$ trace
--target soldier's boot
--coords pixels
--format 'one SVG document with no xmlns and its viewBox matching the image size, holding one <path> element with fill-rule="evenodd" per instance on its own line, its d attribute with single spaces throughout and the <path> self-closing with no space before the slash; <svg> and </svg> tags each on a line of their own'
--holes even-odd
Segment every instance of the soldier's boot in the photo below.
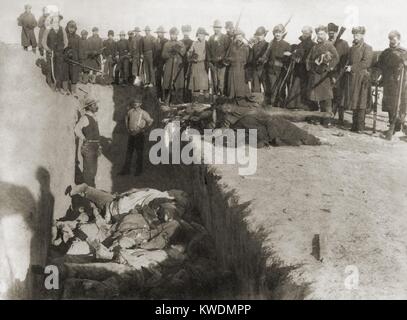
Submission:
<svg viewBox="0 0 407 320">
<path fill-rule="evenodd" d="M 33 47 L 32 49 L 32 53 L 35 54 L 36 54 L 36 47 Z"/>
<path fill-rule="evenodd" d="M 344 109 L 343 107 L 339 107 L 338 110 L 338 124 L 340 125 L 344 125 Z"/>
<path fill-rule="evenodd" d="M 28 51 L 28 47 L 26 46 L 23 47 L 24 51 Z"/>
<path fill-rule="evenodd" d="M 63 81 L 62 83 L 61 94 L 65 95 L 69 95 L 69 94 L 68 82 L 67 81 Z"/>
<path fill-rule="evenodd" d="M 40 47 L 39 50 L 40 56 L 43 57 L 44 55 L 44 48 Z"/>
</svg>

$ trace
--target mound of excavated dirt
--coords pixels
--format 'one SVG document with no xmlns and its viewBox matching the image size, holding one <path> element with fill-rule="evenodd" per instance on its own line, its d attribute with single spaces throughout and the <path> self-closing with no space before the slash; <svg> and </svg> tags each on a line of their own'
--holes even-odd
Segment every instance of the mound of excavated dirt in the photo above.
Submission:
<svg viewBox="0 0 407 320">
<path fill-rule="evenodd" d="M 63 96 L 52 91 L 46 84 L 40 68 L 35 65 L 35 56 L 30 52 L 25 52 L 19 48 L 0 44 L 0 91 L 0 116 L 2 120 L 0 128 L 0 273 L 0 296 L 12 298 L 28 298 L 33 296 L 31 275 L 28 273 L 30 264 L 42 264 L 45 260 L 53 212 L 64 212 L 70 203 L 64 195 L 64 187 L 73 182 L 75 145 L 73 130 L 78 102 L 72 97 Z"/>
</svg>

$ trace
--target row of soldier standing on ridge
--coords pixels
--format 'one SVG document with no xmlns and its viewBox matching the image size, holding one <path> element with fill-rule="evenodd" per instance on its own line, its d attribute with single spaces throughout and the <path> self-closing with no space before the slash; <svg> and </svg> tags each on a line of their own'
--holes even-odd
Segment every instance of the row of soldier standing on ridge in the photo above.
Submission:
<svg viewBox="0 0 407 320">
<path fill-rule="evenodd" d="M 352 28 L 353 42 L 350 47 L 341 37 L 345 30 L 332 23 L 314 29 L 308 26 L 302 28 L 299 44 L 290 44 L 284 40 L 286 33 L 286 25 L 278 24 L 272 30 L 274 38 L 268 43 L 265 39 L 268 32 L 264 27 L 258 27 L 252 39 L 246 40 L 245 33 L 231 22 L 225 24 L 226 34 L 222 33 L 223 25 L 218 19 L 213 22 L 213 35 L 206 39 L 209 35 L 203 27 L 196 29 L 196 40 L 191 40 L 191 26 L 182 26 L 183 39 L 179 41 L 179 31 L 175 26 L 169 30 L 170 39 L 165 38 L 166 30 L 161 26 L 156 29 L 157 38 L 153 36 L 151 28 L 147 26 L 143 31 L 137 27 L 127 33 L 121 30 L 118 42 L 114 38 L 114 31 L 110 30 L 105 41 L 98 35 L 98 28 L 94 27 L 90 37 L 85 29 L 77 36 L 77 24 L 71 20 L 63 27 L 45 28 L 46 12 L 37 23 L 29 5 L 18 20 L 22 31 L 22 45 L 26 49 L 31 45 L 34 52 L 37 46 L 34 28 L 40 27 L 39 44 L 40 54 L 45 55 L 51 70 L 46 78 L 65 94 L 76 94 L 76 85 L 79 81 L 95 83 L 97 74 L 101 74 L 104 84 L 135 84 L 142 76 L 145 87 L 156 87 L 158 98 L 163 101 L 169 96 L 174 103 L 201 101 L 208 92 L 216 96 L 225 96 L 236 100 L 249 98 L 254 93 L 264 92 L 263 107 L 280 107 L 322 111 L 332 115 L 322 123 L 328 127 L 337 113 L 341 125 L 344 120 L 344 110 L 353 110 L 352 131 L 363 132 L 365 125 L 365 115 L 377 104 L 372 97 L 372 84 L 375 88 L 377 101 L 377 86 L 383 86 L 382 110 L 388 112 L 390 128 L 386 134 L 390 140 L 394 132 L 403 129 L 407 104 L 405 68 L 407 61 L 407 51 L 400 46 L 401 34 L 397 31 L 391 31 L 388 36 L 390 47 L 376 55 L 364 39 L 367 30 L 362 26 Z M 312 39 L 315 30 L 316 42 Z"/>
</svg>

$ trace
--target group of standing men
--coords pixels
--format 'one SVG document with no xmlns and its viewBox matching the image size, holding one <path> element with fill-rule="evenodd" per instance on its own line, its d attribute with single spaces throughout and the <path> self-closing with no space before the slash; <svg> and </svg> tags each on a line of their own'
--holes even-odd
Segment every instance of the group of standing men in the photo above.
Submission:
<svg viewBox="0 0 407 320">
<path fill-rule="evenodd" d="M 352 131 L 359 132 L 364 130 L 366 110 L 372 109 L 372 84 L 383 86 L 382 109 L 389 112 L 389 121 L 393 131 L 403 127 L 407 104 L 405 66 L 407 62 L 407 51 L 400 46 L 401 33 L 392 30 L 389 35 L 389 47 L 375 58 L 372 48 L 364 40 L 366 30 L 363 26 L 352 28 L 353 42 L 351 46 L 341 38 L 342 32 L 334 22 L 314 29 L 308 26 L 302 28 L 299 44 L 290 44 L 284 39 L 287 33 L 284 25 L 278 24 L 272 29 L 273 39 L 268 43 L 265 39 L 268 32 L 263 26 L 257 29 L 252 39 L 246 40 L 244 32 L 229 21 L 225 25 L 226 34 L 222 33 L 223 25 L 218 19 L 213 22 L 213 34 L 206 40 L 208 34 L 203 27 L 197 28 L 195 41 L 191 39 L 191 25 L 182 26 L 183 39 L 179 40 L 179 31 L 175 26 L 169 30 L 169 39 L 165 38 L 166 30 L 161 26 L 156 29 L 157 37 L 153 37 L 151 27 L 145 26 L 143 36 L 139 27 L 126 33 L 121 30 L 119 41 L 114 40 L 114 30 L 109 30 L 107 40 L 100 39 L 97 27 L 92 29 L 92 36 L 88 38 L 86 30 L 82 30 L 81 36 L 76 34 L 77 27 L 74 21 L 69 21 L 64 29 L 61 25 L 62 16 L 53 18 L 46 27 L 47 11 L 38 21 L 40 55 L 46 54 L 50 71 L 47 79 L 61 88 L 62 93 L 75 93 L 78 80 L 95 82 L 97 73 L 101 74 L 105 84 L 119 83 L 124 85 L 142 82 L 149 87 L 156 87 L 158 99 L 179 103 L 202 99 L 208 92 L 238 100 L 242 98 L 247 99 L 255 92 L 264 92 L 264 108 L 273 106 L 324 111 L 332 115 L 338 114 L 340 124 L 344 122 L 344 110 L 353 110 Z M 34 32 L 37 23 L 30 11 L 31 7 L 27 5 L 23 14 L 17 19 L 22 29 L 22 44 L 25 50 L 30 45 L 35 52 L 37 45 Z M 323 124 L 329 126 L 332 118 L 327 118 Z M 314 30 L 316 35 L 316 42 L 312 39 Z"/>
</svg>

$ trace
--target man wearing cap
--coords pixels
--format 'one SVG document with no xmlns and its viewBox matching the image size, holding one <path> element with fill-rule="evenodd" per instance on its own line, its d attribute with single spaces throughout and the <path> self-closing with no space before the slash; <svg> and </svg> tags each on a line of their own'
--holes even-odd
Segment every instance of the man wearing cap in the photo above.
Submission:
<svg viewBox="0 0 407 320">
<path fill-rule="evenodd" d="M 79 63 L 80 58 L 79 55 L 79 46 L 80 36 L 76 34 L 77 28 L 76 22 L 72 20 L 67 23 L 66 30 L 68 41 L 68 45 L 64 52 L 64 56 L 62 86 L 65 92 L 69 95 L 69 83 L 71 87 L 71 93 L 75 96 L 77 96 L 76 89 L 77 83 L 79 80 L 79 75 L 81 67 L 77 65 L 70 63 L 69 60 Z"/>
<path fill-rule="evenodd" d="M 407 78 L 405 70 L 407 63 L 407 50 L 400 45 L 401 35 L 398 31 L 395 30 L 390 32 L 388 36 L 389 42 L 389 48 L 385 49 L 380 55 L 378 60 L 377 67 L 381 70 L 382 74 L 383 93 L 382 108 L 383 111 L 388 112 L 390 125 L 390 129 L 386 135 L 387 139 L 391 140 L 394 133 L 401 130 L 402 125 L 405 132 L 405 120 L 407 104 Z M 404 78 L 402 84 L 400 78 Z"/>
<path fill-rule="evenodd" d="M 191 76 L 187 74 L 188 72 L 191 74 L 188 69 L 189 62 L 187 57 L 185 57 L 184 60 L 184 79 L 186 79 L 185 83 L 184 92 L 184 102 L 191 102 L 192 100 L 192 93 L 188 87 L 187 86 L 188 83 L 190 83 L 190 79 L 187 79 Z M 190 52 L 189 51 L 192 45 L 193 41 L 190 37 L 190 32 L 191 34 L 192 29 L 190 25 L 184 25 L 181 27 L 181 31 L 183 35 L 183 37 L 182 41 L 185 47 L 186 52 Z"/>
<path fill-rule="evenodd" d="M 32 48 L 32 52 L 35 53 L 36 51 L 37 43 L 34 31 L 35 27 L 37 27 L 37 22 L 34 16 L 31 12 L 31 5 L 26 5 L 24 6 L 25 10 L 25 12 L 20 15 L 17 20 L 18 22 L 18 26 L 22 26 L 21 39 L 21 44 L 26 52 L 28 48 L 30 45 Z"/>
<path fill-rule="evenodd" d="M 80 148 L 83 159 L 83 175 L 84 183 L 95 188 L 95 179 L 97 171 L 97 163 L 100 152 L 99 142 L 100 138 L 98 122 L 97 123 L 96 114 L 98 110 L 98 102 L 94 99 L 89 97 L 85 99 L 84 104 L 85 113 L 79 120 L 74 129 L 75 134 L 79 141 Z"/>
<path fill-rule="evenodd" d="M 309 76 L 308 72 L 306 68 L 306 59 L 311 49 L 316 43 L 312 40 L 313 29 L 309 26 L 304 26 L 302 29 L 302 35 L 299 37 L 300 43 L 292 46 L 292 59 L 294 59 L 295 63 L 293 74 L 293 84 L 290 90 L 288 99 L 290 101 L 287 107 L 290 108 L 298 108 L 314 110 L 318 108 L 314 103 L 309 100 L 307 93 L 307 88 L 308 84 Z"/>
<path fill-rule="evenodd" d="M 224 61 L 228 48 L 229 41 L 226 35 L 222 34 L 222 24 L 220 20 L 215 20 L 213 26 L 214 34 L 210 36 L 207 45 L 207 51 L 210 71 L 213 82 L 214 88 L 214 93 L 217 95 L 225 95 L 224 87 L 225 89 L 225 66 Z"/>
<path fill-rule="evenodd" d="M 333 92 L 334 96 L 333 103 L 333 109 L 334 115 L 338 110 L 339 124 L 343 124 L 344 118 L 343 93 L 345 89 L 345 86 L 347 86 L 345 77 L 338 79 L 338 83 L 335 83 L 339 75 L 344 68 L 347 64 L 347 60 L 349 51 L 349 46 L 346 40 L 341 39 L 337 39 L 339 27 L 333 23 L 328 23 L 328 31 L 329 41 L 333 43 L 338 53 L 339 57 L 339 62 L 335 68 L 333 74 L 332 79 L 334 83 Z"/>
<path fill-rule="evenodd" d="M 352 28 L 353 39 L 354 37 L 353 44 L 349 51 L 345 68 L 345 77 L 348 85 L 345 88 L 343 96 L 344 102 L 340 104 L 353 111 L 353 118 L 351 131 L 360 132 L 364 130 L 365 124 L 365 112 L 368 107 L 370 91 L 370 76 L 369 69 L 372 63 L 373 53 L 372 47 L 364 42 L 365 27 L 361 26 Z"/>
<path fill-rule="evenodd" d="M 141 31 L 139 27 L 135 27 L 134 32 L 134 40 L 131 45 L 130 50 L 131 50 L 132 62 L 132 75 L 135 77 L 140 76 L 140 69 L 142 52 L 141 43 L 142 40 Z"/>
<path fill-rule="evenodd" d="M 185 54 L 185 48 L 183 42 L 178 40 L 178 36 L 179 32 L 177 28 L 175 27 L 170 29 L 170 40 L 166 42 L 163 48 L 162 56 L 165 61 L 164 69 L 163 84 L 163 88 L 165 91 L 165 96 L 171 101 L 176 104 L 179 104 L 183 102 L 183 90 L 184 86 L 183 69 L 183 58 Z"/>
<path fill-rule="evenodd" d="M 156 82 L 155 80 L 157 91 L 157 96 L 159 100 L 160 100 L 164 99 L 162 87 L 163 74 L 164 70 L 163 71 L 165 61 L 164 60 L 162 56 L 163 48 L 168 39 L 164 37 L 166 32 L 163 26 L 159 26 L 156 31 L 157 35 L 156 46 L 155 45 L 154 56 L 154 64 L 156 72 Z"/>
<path fill-rule="evenodd" d="M 268 89 L 266 82 L 266 75 L 264 72 L 264 66 L 261 62 L 260 64 L 260 60 L 266 52 L 268 45 L 268 43 L 265 38 L 268 32 L 263 26 L 259 26 L 254 35 L 257 41 L 254 44 L 252 50 L 253 50 L 252 61 L 253 69 L 252 92 L 261 92 L 262 85 L 264 90 Z"/>
<path fill-rule="evenodd" d="M 329 76 L 339 62 L 339 56 L 332 42 L 328 41 L 328 28 L 325 26 L 320 26 L 315 29 L 317 36 L 317 44 L 313 46 L 306 60 L 306 66 L 309 73 L 309 99 L 318 104 L 321 112 L 326 112 L 333 116 L 332 109 L 332 105 L 333 93 L 331 80 Z M 330 126 L 331 119 L 322 119 L 322 124 L 326 126 Z"/>
<path fill-rule="evenodd" d="M 104 48 L 102 53 L 105 60 L 104 69 L 104 75 L 106 84 L 111 85 L 114 81 L 114 79 L 115 75 L 113 74 L 114 70 L 113 71 L 116 57 L 117 47 L 116 41 L 114 39 L 114 31 L 109 29 L 108 34 L 108 39 L 106 39 L 103 43 L 103 48 Z"/>
<path fill-rule="evenodd" d="M 60 89 L 62 85 L 63 77 L 63 70 L 64 50 L 68 45 L 68 40 L 66 32 L 64 28 L 60 24 L 61 16 L 53 18 L 51 28 L 45 30 L 43 35 L 42 44 L 47 54 L 47 61 L 50 71 L 47 75 L 47 82 L 51 85 L 55 79 L 54 85 L 56 89 Z M 65 93 L 62 88 L 62 93 Z"/>
<path fill-rule="evenodd" d="M 130 50 L 129 41 L 126 37 L 126 33 L 122 30 L 119 35 L 120 39 L 118 41 L 116 45 L 117 52 L 116 53 L 116 60 L 118 61 L 118 65 L 116 71 L 116 77 L 118 73 L 119 75 L 119 84 L 126 85 L 128 84 L 129 77 L 130 57 Z"/>
<path fill-rule="evenodd" d="M 41 56 L 44 56 L 44 49 L 42 45 L 42 40 L 45 29 L 46 29 L 45 22 L 49 14 L 46 7 L 44 7 L 42 16 L 39 18 L 38 23 L 39 30 L 38 41 L 38 45 L 39 51 Z"/>
<path fill-rule="evenodd" d="M 156 44 L 156 40 L 151 34 L 151 28 L 147 25 L 144 30 L 145 34 L 142 40 L 142 47 L 144 67 L 145 79 L 145 85 L 151 87 L 155 85 L 155 78 L 153 61 L 154 59 L 154 52 Z"/>
<path fill-rule="evenodd" d="M 263 56 L 259 62 L 264 63 L 267 71 L 267 81 L 268 87 L 266 91 L 265 89 L 264 105 L 267 106 L 269 105 L 276 106 L 281 102 L 279 97 L 276 96 L 277 90 L 277 82 L 279 78 L 283 76 L 284 72 L 284 67 L 287 62 L 291 49 L 290 44 L 283 39 L 286 33 L 285 27 L 281 24 L 277 24 L 273 29 L 273 34 L 274 38 L 270 43 L 270 49 Z"/>
<path fill-rule="evenodd" d="M 230 55 L 226 58 L 226 62 L 230 67 L 228 75 L 228 85 L 227 83 L 228 91 L 228 97 L 231 99 L 235 99 L 244 98 L 250 95 L 250 92 L 248 84 L 246 81 L 245 71 L 245 67 L 249 60 L 249 47 L 243 42 L 244 34 L 242 30 L 238 29 L 234 31 L 235 33 L 235 39 L 231 45 Z"/>
<path fill-rule="evenodd" d="M 130 172 L 133 155 L 134 151 L 136 151 L 137 158 L 136 161 L 136 168 L 135 175 L 137 176 L 142 173 L 143 165 L 143 155 L 145 140 L 145 132 L 152 126 L 153 120 L 149 114 L 149 113 L 142 109 L 142 104 L 137 100 L 139 99 L 134 99 L 128 112 L 125 118 L 125 122 L 128 133 L 128 141 L 125 162 L 121 171 L 119 174 L 122 175 L 128 175 Z"/>
<path fill-rule="evenodd" d="M 99 31 L 97 27 L 92 28 L 92 36 L 87 39 L 88 43 L 88 60 L 87 64 L 88 66 L 98 70 L 101 70 L 102 65 L 101 64 L 101 57 L 103 46 L 103 40 L 100 38 L 98 33 Z M 94 71 L 90 71 L 90 82 L 92 83 L 96 83 L 96 72 Z"/>
<path fill-rule="evenodd" d="M 208 89 L 208 75 L 205 64 L 206 60 L 206 39 L 205 39 L 208 34 L 204 28 L 200 27 L 196 33 L 197 40 L 193 42 L 187 54 L 191 72 L 190 79 L 187 80 L 188 86 L 188 90 L 192 93 L 192 97 L 197 101 L 203 103 L 204 101 L 204 94 Z"/>
<path fill-rule="evenodd" d="M 88 56 L 89 46 L 87 39 L 88 35 L 88 33 L 86 30 L 82 30 L 81 33 L 81 37 L 79 41 L 79 53 L 80 63 L 84 65 L 87 65 L 88 60 Z M 80 76 L 80 79 L 82 83 L 87 84 L 89 80 L 89 69 L 83 68 L 82 68 Z"/>
</svg>

